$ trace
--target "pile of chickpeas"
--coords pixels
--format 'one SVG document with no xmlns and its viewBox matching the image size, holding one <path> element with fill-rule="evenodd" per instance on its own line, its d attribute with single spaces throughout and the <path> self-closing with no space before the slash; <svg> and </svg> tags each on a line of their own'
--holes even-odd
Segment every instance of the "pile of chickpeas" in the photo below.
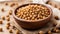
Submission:
<svg viewBox="0 0 60 34">
<path fill-rule="evenodd" d="M 16 13 L 16 16 L 22 19 L 29 20 L 36 20 L 43 19 L 49 16 L 50 14 L 50 12 L 48 8 L 42 5 L 36 5 L 38 4 L 34 5 L 29 5 L 19 8 Z"/>
<path fill-rule="evenodd" d="M 5 27 L 9 34 L 14 34 L 12 33 L 20 34 L 20 31 L 21 33 L 22 34 L 24 34 L 19 30 L 13 25 L 12 26 L 10 20 L 11 22 L 11 17 L 13 10 L 9 9 L 8 12 L 8 14 L 3 16 L 4 15 L 1 16 L 0 14 L 0 26 L 3 25 L 5 26 L 1 27 L 0 28 L 0 34 L 3 33 L 4 33 L 4 28 L 2 27 Z M 18 3 L 14 3 L 16 2 L 9 4 L 7 1 L 5 4 L 5 1 L 3 5 L 10 7 L 14 8 L 12 7 L 17 6 L 18 6 Z M 1 11 L 0 12 L 1 12 L 3 13 L 1 14 L 6 13 L 5 7 L 3 7 L 0 9 Z M 6 21 L 6 23 L 3 22 Z M 7 25 L 4 25 L 5 24 Z M 14 33 L 14 31 L 15 31 L 15 32 Z"/>
</svg>

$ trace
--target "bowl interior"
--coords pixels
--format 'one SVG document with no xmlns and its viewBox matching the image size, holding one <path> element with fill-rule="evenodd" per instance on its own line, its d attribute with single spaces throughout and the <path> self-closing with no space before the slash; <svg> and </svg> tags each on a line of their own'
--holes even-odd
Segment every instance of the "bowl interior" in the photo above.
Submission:
<svg viewBox="0 0 60 34">
<path fill-rule="evenodd" d="M 52 15 L 52 10 L 48 7 L 44 5 L 35 3 L 27 3 L 29 4 L 24 4 L 15 9 L 15 11 L 13 13 L 15 18 L 19 20 L 24 21 L 33 22 L 40 21 L 44 20 L 48 18 Z M 41 5 L 47 7 L 50 13 L 51 14 L 47 17 L 43 19 L 37 20 L 27 20 L 18 18 L 16 15 L 17 10 L 22 7 L 27 6 L 28 5 Z"/>
</svg>

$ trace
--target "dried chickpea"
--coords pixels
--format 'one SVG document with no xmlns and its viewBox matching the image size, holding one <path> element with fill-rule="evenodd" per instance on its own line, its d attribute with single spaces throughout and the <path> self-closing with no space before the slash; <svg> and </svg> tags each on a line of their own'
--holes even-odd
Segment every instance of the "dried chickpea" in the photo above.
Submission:
<svg viewBox="0 0 60 34">
<path fill-rule="evenodd" d="M 3 30 L 4 29 L 0 28 L 0 32 L 3 32 Z"/>
<path fill-rule="evenodd" d="M 36 5 L 38 4 L 34 5 L 29 5 L 31 4 L 28 5 L 18 9 L 16 13 L 16 16 L 22 19 L 29 20 L 34 20 L 43 19 L 49 16 L 50 14 L 49 9 L 46 7 L 42 5 Z"/>
<path fill-rule="evenodd" d="M 13 26 L 11 27 L 14 29 L 17 27 Z"/>
<path fill-rule="evenodd" d="M 6 20 L 9 21 L 10 21 L 10 17 L 7 17 Z"/>
<path fill-rule="evenodd" d="M 44 34 L 44 32 L 43 31 L 39 31 L 39 33 L 37 34 Z"/>
<path fill-rule="evenodd" d="M 9 6 L 11 7 L 15 6 L 15 3 L 13 3 Z"/>
<path fill-rule="evenodd" d="M 0 17 L 4 20 L 5 20 L 5 16 Z"/>
<path fill-rule="evenodd" d="M 47 1 L 46 4 L 47 4 L 51 1 Z"/>
<path fill-rule="evenodd" d="M 5 3 L 6 7 L 8 4 L 9 3 Z"/>
<path fill-rule="evenodd" d="M 8 17 L 9 17 L 9 15 L 5 16 Z"/>
<path fill-rule="evenodd" d="M 59 9 L 60 11 L 60 8 Z"/>
<path fill-rule="evenodd" d="M 10 26 L 8 25 L 6 25 L 6 27 L 8 30 Z"/>
<path fill-rule="evenodd" d="M 17 2 L 16 5 L 19 5 Z"/>
<path fill-rule="evenodd" d="M 6 24 L 10 26 L 10 23 L 9 22 Z"/>
<path fill-rule="evenodd" d="M 5 11 L 3 7 L 1 10 L 3 13 Z"/>
<path fill-rule="evenodd" d="M 59 29 L 60 31 L 60 27 L 56 27 Z"/>
<path fill-rule="evenodd" d="M 46 18 L 44 15 L 43 18 Z"/>
<path fill-rule="evenodd" d="M 53 17 L 57 20 L 59 20 L 59 17 L 57 16 Z"/>
<path fill-rule="evenodd" d="M 50 1 L 48 4 L 52 5 L 52 3 Z"/>
<path fill-rule="evenodd" d="M 52 32 L 50 31 L 48 31 L 48 34 L 52 34 Z"/>
<path fill-rule="evenodd" d="M 9 15 L 12 15 L 12 10 L 10 10 L 9 13 Z"/>
<path fill-rule="evenodd" d="M 11 30 L 9 30 L 9 33 L 13 33 L 13 31 Z"/>
<path fill-rule="evenodd" d="M 20 17 L 20 14 L 17 14 L 19 15 L 15 15 L 18 17 Z"/>
<path fill-rule="evenodd" d="M 16 34 L 19 34 L 19 30 L 16 30 Z"/>
<path fill-rule="evenodd" d="M 27 18 L 24 19 L 27 20 Z"/>
<path fill-rule="evenodd" d="M 59 33 L 60 31 L 59 29 L 56 29 L 56 33 Z"/>
<path fill-rule="evenodd" d="M 58 23 L 53 23 L 53 27 L 55 27 L 57 24 Z"/>
<path fill-rule="evenodd" d="M 52 30 L 52 32 L 56 32 L 57 28 L 55 26 Z"/>
<path fill-rule="evenodd" d="M 3 24 L 3 22 L 4 21 L 0 20 L 0 24 Z"/>
<path fill-rule="evenodd" d="M 58 7 L 55 3 L 55 8 L 57 8 Z"/>
</svg>

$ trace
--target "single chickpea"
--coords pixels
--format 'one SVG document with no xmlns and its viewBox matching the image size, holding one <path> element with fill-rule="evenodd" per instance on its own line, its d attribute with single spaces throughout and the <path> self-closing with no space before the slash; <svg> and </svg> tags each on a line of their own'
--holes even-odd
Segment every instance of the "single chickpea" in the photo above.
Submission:
<svg viewBox="0 0 60 34">
<path fill-rule="evenodd" d="M 44 32 L 43 31 L 39 31 L 39 33 L 37 34 L 44 34 Z"/>
<path fill-rule="evenodd" d="M 10 21 L 10 17 L 7 17 L 6 20 L 9 21 Z"/>
<path fill-rule="evenodd" d="M 10 26 L 8 25 L 6 25 L 6 29 L 9 29 Z"/>
<path fill-rule="evenodd" d="M 9 30 L 9 33 L 13 33 L 13 31 L 11 30 Z"/>
<path fill-rule="evenodd" d="M 0 20 L 0 24 L 3 24 L 3 22 L 4 21 Z"/>
<path fill-rule="evenodd" d="M 0 32 L 3 32 L 3 30 L 4 29 L 0 28 Z"/>
<path fill-rule="evenodd" d="M 16 30 L 16 34 L 19 34 L 19 30 Z"/>
<path fill-rule="evenodd" d="M 4 20 L 5 20 L 5 16 L 0 17 Z"/>
<path fill-rule="evenodd" d="M 1 10 L 3 13 L 5 11 L 3 7 Z"/>
<path fill-rule="evenodd" d="M 52 34 L 52 32 L 50 31 L 48 31 L 48 34 Z"/>
<path fill-rule="evenodd" d="M 10 10 L 9 13 L 9 15 L 12 15 L 12 10 Z"/>
<path fill-rule="evenodd" d="M 9 6 L 11 7 L 15 6 L 15 3 L 13 3 Z"/>
</svg>

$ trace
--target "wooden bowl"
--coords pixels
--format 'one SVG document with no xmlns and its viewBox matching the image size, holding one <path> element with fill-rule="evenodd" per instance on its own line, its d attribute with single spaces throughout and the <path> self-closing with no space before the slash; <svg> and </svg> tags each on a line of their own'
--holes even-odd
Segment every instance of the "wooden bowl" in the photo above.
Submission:
<svg viewBox="0 0 60 34">
<path fill-rule="evenodd" d="M 24 4 L 19 6 L 20 7 L 17 7 L 13 13 L 13 16 L 17 24 L 21 26 L 22 28 L 29 29 L 37 29 L 42 27 L 46 25 L 47 25 L 47 23 L 51 20 L 52 16 L 52 10 L 48 7 L 42 4 L 32 3 L 28 3 L 28 4 Z M 25 6 L 29 5 L 30 4 L 34 4 L 35 6 L 35 4 L 40 5 L 42 5 L 48 8 L 50 12 L 50 15 L 44 19 L 38 20 L 27 20 L 21 19 L 16 16 L 17 9 L 18 9 Z"/>
</svg>

